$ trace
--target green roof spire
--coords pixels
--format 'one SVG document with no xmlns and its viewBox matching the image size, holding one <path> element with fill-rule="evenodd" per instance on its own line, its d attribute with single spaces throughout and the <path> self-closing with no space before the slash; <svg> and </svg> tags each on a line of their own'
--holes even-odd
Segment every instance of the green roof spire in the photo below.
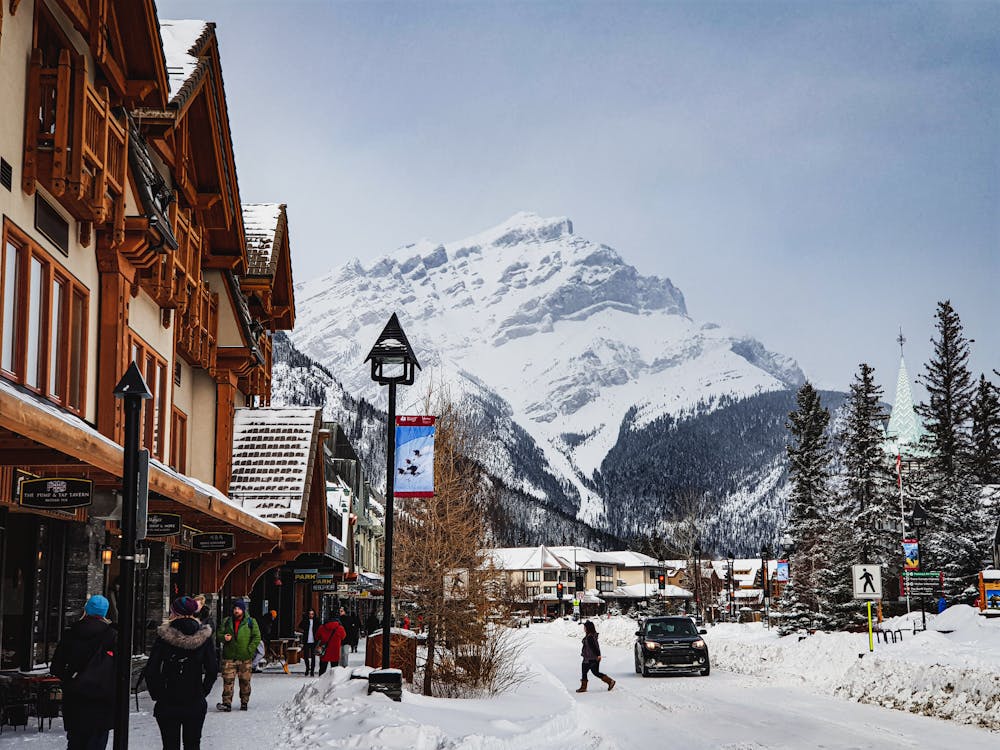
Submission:
<svg viewBox="0 0 1000 750">
<path fill-rule="evenodd" d="M 925 431 L 917 417 L 913 402 L 909 375 L 901 352 L 900 366 L 897 379 L 895 399 L 886 431 L 886 450 L 891 453 L 913 457 L 923 455 L 924 452 L 920 449 L 920 443 Z M 906 339 L 900 334 L 899 340 L 901 348 Z"/>
</svg>

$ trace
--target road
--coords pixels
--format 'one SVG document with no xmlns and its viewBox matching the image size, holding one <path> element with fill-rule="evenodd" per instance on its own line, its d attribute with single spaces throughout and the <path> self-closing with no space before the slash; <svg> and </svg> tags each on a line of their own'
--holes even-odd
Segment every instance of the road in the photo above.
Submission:
<svg viewBox="0 0 1000 750">
<path fill-rule="evenodd" d="M 715 669 L 709 677 L 677 676 L 644 678 L 634 673 L 633 656 L 629 649 L 604 646 L 603 670 L 618 681 L 610 694 L 604 684 L 591 678 L 587 694 L 572 693 L 579 685 L 579 640 L 546 632 L 544 628 L 533 628 L 526 655 L 565 687 L 577 701 L 579 721 L 602 749 L 681 748 L 688 750 L 853 750 L 865 748 L 889 750 L 931 747 L 970 750 L 996 748 L 999 737 L 989 731 L 932 718 L 810 693 L 801 688 L 770 684 L 758 678 L 732 674 Z"/>
</svg>

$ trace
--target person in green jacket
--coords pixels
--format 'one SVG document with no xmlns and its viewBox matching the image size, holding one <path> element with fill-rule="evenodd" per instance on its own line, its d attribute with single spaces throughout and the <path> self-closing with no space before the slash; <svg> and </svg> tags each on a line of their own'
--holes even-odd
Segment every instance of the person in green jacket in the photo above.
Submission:
<svg viewBox="0 0 1000 750">
<path fill-rule="evenodd" d="M 236 679 L 238 676 L 241 710 L 247 710 L 251 692 L 252 660 L 261 640 L 261 634 L 258 624 L 247 612 L 248 606 L 247 601 L 241 598 L 234 602 L 232 616 L 224 618 L 217 635 L 218 639 L 222 646 L 222 670 L 223 684 L 222 701 L 217 704 L 217 710 L 226 712 L 230 711 Z"/>
</svg>

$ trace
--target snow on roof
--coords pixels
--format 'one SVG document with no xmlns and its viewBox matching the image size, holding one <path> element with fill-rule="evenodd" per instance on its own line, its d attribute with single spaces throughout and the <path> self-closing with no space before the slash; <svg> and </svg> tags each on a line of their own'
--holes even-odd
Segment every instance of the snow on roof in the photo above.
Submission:
<svg viewBox="0 0 1000 750">
<path fill-rule="evenodd" d="M 573 564 L 543 545 L 537 547 L 525 548 L 498 548 L 487 550 L 486 554 L 498 569 L 503 570 L 563 569 L 568 570 L 573 570 Z"/>
<path fill-rule="evenodd" d="M 582 547 L 566 546 L 553 546 L 548 549 L 568 561 L 574 561 L 578 564 L 598 563 L 599 564 L 618 564 L 618 558 L 615 553 L 599 552 Z"/>
<path fill-rule="evenodd" d="M 248 275 L 261 276 L 274 276 L 278 259 L 276 248 L 277 237 L 281 215 L 286 209 L 286 204 L 261 203 L 257 204 L 243 204 L 242 209 L 248 256 Z"/>
<path fill-rule="evenodd" d="M 681 587 L 667 584 L 664 589 L 659 589 L 656 583 L 640 583 L 616 587 L 612 592 L 604 592 L 603 596 L 607 598 L 634 598 L 638 599 L 653 598 L 660 596 L 667 598 L 693 598 L 693 593 Z"/>
<path fill-rule="evenodd" d="M 207 65 L 207 61 L 203 62 L 197 55 L 195 51 L 202 46 L 205 37 L 214 31 L 214 24 L 201 20 L 160 20 L 160 32 L 167 69 L 170 92 L 170 101 L 175 102 L 200 78 Z"/>
<path fill-rule="evenodd" d="M 321 423 L 321 410 L 313 408 L 241 408 L 235 410 L 233 430 L 233 454 L 230 493 L 234 500 L 241 502 L 244 509 L 260 518 L 275 522 L 300 521 L 304 519 L 311 475 Z"/>
<path fill-rule="evenodd" d="M 626 568 L 641 567 L 657 567 L 660 561 L 645 554 L 628 550 L 621 550 L 608 553 L 616 558 L 621 566 Z"/>
</svg>

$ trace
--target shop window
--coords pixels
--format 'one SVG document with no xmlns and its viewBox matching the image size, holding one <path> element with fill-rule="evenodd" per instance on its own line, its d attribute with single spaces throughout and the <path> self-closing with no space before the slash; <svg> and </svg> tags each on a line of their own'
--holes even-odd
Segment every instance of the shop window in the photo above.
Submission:
<svg viewBox="0 0 1000 750">
<path fill-rule="evenodd" d="M 172 413 L 171 429 L 170 431 L 171 437 L 170 466 L 181 473 L 187 473 L 186 459 L 187 455 L 187 416 L 174 406 Z"/>
<path fill-rule="evenodd" d="M 165 360 L 143 341 L 133 334 L 130 343 L 131 357 L 143 374 L 148 389 L 154 397 L 144 403 L 143 426 L 140 444 L 148 450 L 152 457 L 162 461 L 164 457 L 164 422 L 166 410 L 167 384 L 167 365 Z"/>
<path fill-rule="evenodd" d="M 9 222 L 5 221 L 0 256 L 0 373 L 74 412 L 81 413 L 84 408 L 84 399 L 89 292 L 36 244 Z"/>
</svg>

